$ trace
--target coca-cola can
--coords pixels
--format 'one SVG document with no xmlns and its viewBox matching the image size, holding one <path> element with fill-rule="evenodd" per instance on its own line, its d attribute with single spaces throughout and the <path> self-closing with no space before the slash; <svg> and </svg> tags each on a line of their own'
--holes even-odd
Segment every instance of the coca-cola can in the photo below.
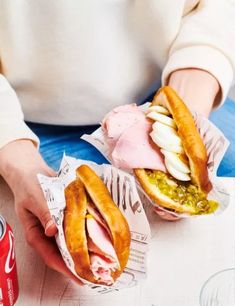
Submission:
<svg viewBox="0 0 235 306">
<path fill-rule="evenodd" d="M 2 216 L 0 216 L 0 306 L 10 306 L 15 305 L 19 292 L 16 263 L 14 248 L 14 236 L 10 227 L 6 222 Z"/>
</svg>

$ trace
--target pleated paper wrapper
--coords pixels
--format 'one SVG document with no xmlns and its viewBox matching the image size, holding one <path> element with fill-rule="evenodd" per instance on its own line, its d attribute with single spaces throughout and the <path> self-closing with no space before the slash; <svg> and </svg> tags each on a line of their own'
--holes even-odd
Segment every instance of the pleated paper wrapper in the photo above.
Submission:
<svg viewBox="0 0 235 306">
<path fill-rule="evenodd" d="M 92 162 L 77 159 L 64 155 L 57 177 L 48 177 L 38 173 L 38 178 L 50 211 L 52 217 L 57 225 L 58 233 L 56 237 L 56 241 L 65 263 L 72 273 L 98 293 L 105 293 L 111 291 L 134 286 L 142 280 L 146 278 L 146 263 L 149 241 L 150 243 L 150 229 L 133 177 L 129 174 L 122 171 L 110 165 L 98 165 Z M 66 205 L 65 199 L 64 190 L 76 177 L 76 168 L 83 164 L 90 166 L 103 181 L 109 190 L 114 201 L 125 217 L 129 225 L 131 233 L 131 242 L 129 259 L 125 270 L 112 286 L 108 286 L 93 284 L 81 278 L 76 274 L 73 260 L 68 250 L 66 245 L 63 227 L 64 210 Z"/>
<path fill-rule="evenodd" d="M 207 164 L 209 176 L 211 182 L 213 187 L 209 194 L 207 198 L 213 200 L 217 201 L 219 204 L 219 208 L 213 213 L 216 215 L 221 213 L 227 208 L 229 204 L 230 196 L 226 189 L 217 178 L 216 173 L 220 163 L 229 145 L 229 142 L 220 130 L 211 122 L 206 118 L 201 116 L 196 113 L 193 113 L 194 120 L 197 127 L 205 145 L 207 150 L 208 160 Z M 107 141 L 104 133 L 101 127 L 100 127 L 91 134 L 84 134 L 81 138 L 88 142 L 101 152 L 101 153 L 111 164 L 111 159 L 109 156 L 109 149 Z M 162 216 L 170 214 L 173 218 L 176 217 L 184 218 L 191 217 L 201 217 L 205 215 L 192 216 L 187 214 L 180 213 L 176 213 L 168 210 L 160 206 L 156 203 L 152 201 L 141 187 L 137 181 L 136 182 L 142 201 L 146 202 L 158 208 L 158 212 L 162 212 Z M 138 107 L 144 112 L 149 107 L 150 103 L 148 102 Z M 133 174 L 133 172 L 131 171 L 128 173 Z"/>
</svg>

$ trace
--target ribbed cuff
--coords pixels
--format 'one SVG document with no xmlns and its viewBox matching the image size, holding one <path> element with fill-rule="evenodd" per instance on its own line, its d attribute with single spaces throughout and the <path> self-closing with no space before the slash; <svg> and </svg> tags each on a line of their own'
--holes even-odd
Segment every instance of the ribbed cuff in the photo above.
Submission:
<svg viewBox="0 0 235 306">
<path fill-rule="evenodd" d="M 13 141 L 23 139 L 28 139 L 32 141 L 37 148 L 39 148 L 39 143 L 40 143 L 39 139 L 29 128 L 25 123 L 23 120 L 16 123 L 17 122 L 9 122 L 11 123 L 4 122 L 0 122 L 0 132 L 1 130 L 0 137 L 0 149 L 7 144 Z"/>
<path fill-rule="evenodd" d="M 193 68 L 201 69 L 207 71 L 215 77 L 219 83 L 221 88 L 221 97 L 220 101 L 216 101 L 218 106 L 222 104 L 225 100 L 227 96 L 229 90 L 232 84 L 234 75 L 233 74 L 233 69 L 231 64 L 225 55 L 216 49 L 209 46 L 191 46 L 176 51 L 171 54 L 162 74 L 162 84 L 167 85 L 168 80 L 171 73 L 175 71 L 180 69 Z"/>
</svg>

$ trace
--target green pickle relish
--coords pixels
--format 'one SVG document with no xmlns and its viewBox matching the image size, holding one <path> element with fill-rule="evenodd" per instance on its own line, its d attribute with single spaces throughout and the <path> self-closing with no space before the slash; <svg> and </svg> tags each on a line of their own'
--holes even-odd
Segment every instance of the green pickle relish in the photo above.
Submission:
<svg viewBox="0 0 235 306">
<path fill-rule="evenodd" d="M 163 194 L 167 196 L 171 199 L 183 205 L 193 207 L 196 215 L 203 214 L 209 214 L 215 212 L 219 205 L 216 201 L 211 200 L 207 200 L 206 194 L 199 190 L 197 186 L 193 185 L 192 182 L 187 182 L 179 181 L 175 179 L 171 176 L 161 171 L 157 170 L 146 170 L 147 175 L 150 183 L 156 185 Z"/>
</svg>

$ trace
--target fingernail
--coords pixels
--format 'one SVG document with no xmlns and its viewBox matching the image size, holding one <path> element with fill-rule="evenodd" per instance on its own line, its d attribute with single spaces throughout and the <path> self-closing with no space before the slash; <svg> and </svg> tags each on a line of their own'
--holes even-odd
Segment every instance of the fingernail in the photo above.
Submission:
<svg viewBox="0 0 235 306">
<path fill-rule="evenodd" d="M 50 219 L 46 224 L 45 229 L 45 233 L 47 233 L 47 232 L 52 225 L 54 225 L 54 223 L 52 219 Z"/>
</svg>

